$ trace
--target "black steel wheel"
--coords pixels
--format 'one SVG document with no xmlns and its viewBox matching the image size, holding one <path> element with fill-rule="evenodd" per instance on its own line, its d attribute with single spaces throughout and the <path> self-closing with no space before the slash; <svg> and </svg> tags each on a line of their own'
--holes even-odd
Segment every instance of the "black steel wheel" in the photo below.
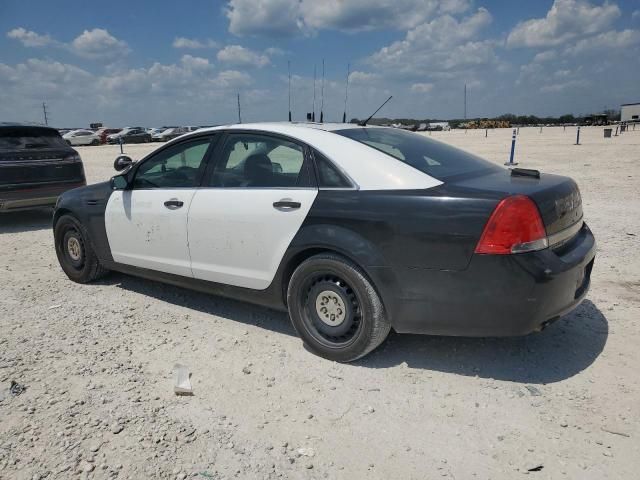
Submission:
<svg viewBox="0 0 640 480">
<path fill-rule="evenodd" d="M 297 267 L 290 279 L 287 294 L 287 301 L 292 323 L 308 348 L 316 354 L 335 361 L 346 362 L 355 360 L 365 355 L 377 347 L 386 337 L 390 329 L 380 297 L 371 282 L 359 267 L 345 258 L 332 254 L 321 254 L 309 258 Z"/>
<path fill-rule="evenodd" d="M 107 270 L 102 267 L 95 253 L 85 230 L 77 219 L 70 215 L 63 215 L 56 222 L 54 228 L 54 239 L 58 260 L 63 270 L 70 279 L 79 283 L 87 283 L 97 279 L 107 273 Z"/>
</svg>

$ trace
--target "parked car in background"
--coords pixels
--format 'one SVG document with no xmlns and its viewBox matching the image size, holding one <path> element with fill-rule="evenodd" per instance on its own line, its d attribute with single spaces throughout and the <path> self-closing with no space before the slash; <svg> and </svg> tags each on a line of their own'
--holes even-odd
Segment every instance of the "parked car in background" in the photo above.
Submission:
<svg viewBox="0 0 640 480">
<path fill-rule="evenodd" d="M 184 128 L 186 132 L 192 132 L 197 130 L 203 127 L 197 126 L 186 126 L 182 128 Z"/>
<path fill-rule="evenodd" d="M 115 128 L 101 128 L 96 131 L 100 139 L 100 143 L 103 144 L 107 143 L 107 137 L 110 135 L 118 133 L 123 129 Z"/>
<path fill-rule="evenodd" d="M 80 157 L 76 151 L 70 147 L 55 129 L 47 127 L 5 123 L 0 123 L 0 212 L 12 210 L 54 206 L 60 194 L 70 189 L 86 185 L 85 175 Z"/>
<path fill-rule="evenodd" d="M 136 128 L 126 128 L 116 134 L 108 136 L 108 143 L 113 144 L 118 144 L 122 139 L 122 143 L 146 143 L 151 142 L 151 135 L 142 128 L 134 127 Z"/>
<path fill-rule="evenodd" d="M 153 141 L 164 142 L 171 140 L 180 136 L 186 133 L 188 133 L 185 127 L 171 127 L 159 133 L 155 134 L 152 138 Z"/>
<path fill-rule="evenodd" d="M 88 130 L 76 130 L 67 133 L 63 135 L 63 139 L 71 146 L 82 146 L 91 145 L 96 146 L 100 144 L 100 136 L 95 132 Z"/>
</svg>

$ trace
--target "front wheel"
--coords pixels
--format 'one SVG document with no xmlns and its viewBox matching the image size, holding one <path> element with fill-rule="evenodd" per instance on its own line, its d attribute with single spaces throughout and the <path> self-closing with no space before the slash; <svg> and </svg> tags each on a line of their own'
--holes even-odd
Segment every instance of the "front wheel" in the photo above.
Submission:
<svg viewBox="0 0 640 480">
<path fill-rule="evenodd" d="M 87 283 L 95 280 L 105 275 L 108 271 L 101 266 L 85 230 L 77 219 L 70 215 L 63 215 L 57 222 L 54 228 L 54 237 L 56 252 L 60 265 L 67 276 L 73 281 L 79 283 Z"/>
<path fill-rule="evenodd" d="M 386 339 L 391 327 L 381 300 L 374 287 L 360 268 L 348 260 L 333 254 L 320 254 L 305 260 L 294 272 L 289 282 L 287 293 L 287 300 L 290 316 L 294 327 L 309 349 L 320 356 L 337 362 L 351 362 L 366 355 L 380 345 Z"/>
</svg>

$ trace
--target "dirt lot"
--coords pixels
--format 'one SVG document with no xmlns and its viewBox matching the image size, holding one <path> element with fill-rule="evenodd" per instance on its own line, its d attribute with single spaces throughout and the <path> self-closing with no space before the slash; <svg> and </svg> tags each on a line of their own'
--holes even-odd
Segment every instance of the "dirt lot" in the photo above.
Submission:
<svg viewBox="0 0 640 480">
<path fill-rule="evenodd" d="M 532 478 L 631 479 L 640 476 L 640 254 L 640 129 L 606 140 L 599 128 L 582 129 L 581 146 L 575 146 L 575 128 L 521 129 L 515 153 L 522 166 L 573 176 L 581 187 L 586 218 L 599 241 L 589 298 L 575 311 L 540 334 L 514 339 L 473 339 L 391 335 L 381 348 L 356 364 L 342 365 L 322 360 L 305 351 L 284 314 L 114 273 L 96 285 L 79 285 L 69 282 L 59 267 L 53 250 L 49 211 L 1 215 L 0 219 L 0 479 L 130 478 L 185 478 L 472 479 L 512 479 L 528 473 Z M 489 130 L 433 133 L 436 137 L 502 164 L 508 157 L 511 130 Z M 79 147 L 90 183 L 109 178 L 118 147 Z M 195 396 L 175 397 L 172 388 L 172 366 L 178 361 L 191 367 Z M 153 146 L 126 146 L 126 151 L 138 159 Z M 12 379 L 27 387 L 19 397 L 8 392 Z"/>
</svg>

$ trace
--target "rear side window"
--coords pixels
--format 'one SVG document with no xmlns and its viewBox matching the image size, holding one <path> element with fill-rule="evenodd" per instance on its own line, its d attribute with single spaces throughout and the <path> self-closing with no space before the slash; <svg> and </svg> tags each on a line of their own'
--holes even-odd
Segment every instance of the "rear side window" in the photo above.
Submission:
<svg viewBox="0 0 640 480">
<path fill-rule="evenodd" d="M 323 155 L 316 151 L 314 151 L 314 156 L 318 177 L 318 188 L 348 188 L 352 187 L 351 182 Z"/>
<path fill-rule="evenodd" d="M 230 134 L 222 153 L 214 169 L 210 184 L 213 187 L 240 188 L 278 188 L 307 187 L 309 182 L 304 153 L 304 149 L 298 144 L 279 138 L 248 133 L 250 134 Z"/>
<path fill-rule="evenodd" d="M 68 146 L 57 131 L 50 129 L 34 127 L 9 127 L 5 128 L 0 128 L 0 150 L 44 149 L 45 148 L 68 148 Z"/>
<path fill-rule="evenodd" d="M 459 175 L 484 171 L 501 170 L 497 166 L 481 158 L 467 152 L 433 140 L 419 134 L 396 129 L 368 127 L 369 128 L 355 128 L 335 131 L 335 133 L 362 143 L 387 154 L 408 165 L 439 180 L 443 180 Z"/>
</svg>

